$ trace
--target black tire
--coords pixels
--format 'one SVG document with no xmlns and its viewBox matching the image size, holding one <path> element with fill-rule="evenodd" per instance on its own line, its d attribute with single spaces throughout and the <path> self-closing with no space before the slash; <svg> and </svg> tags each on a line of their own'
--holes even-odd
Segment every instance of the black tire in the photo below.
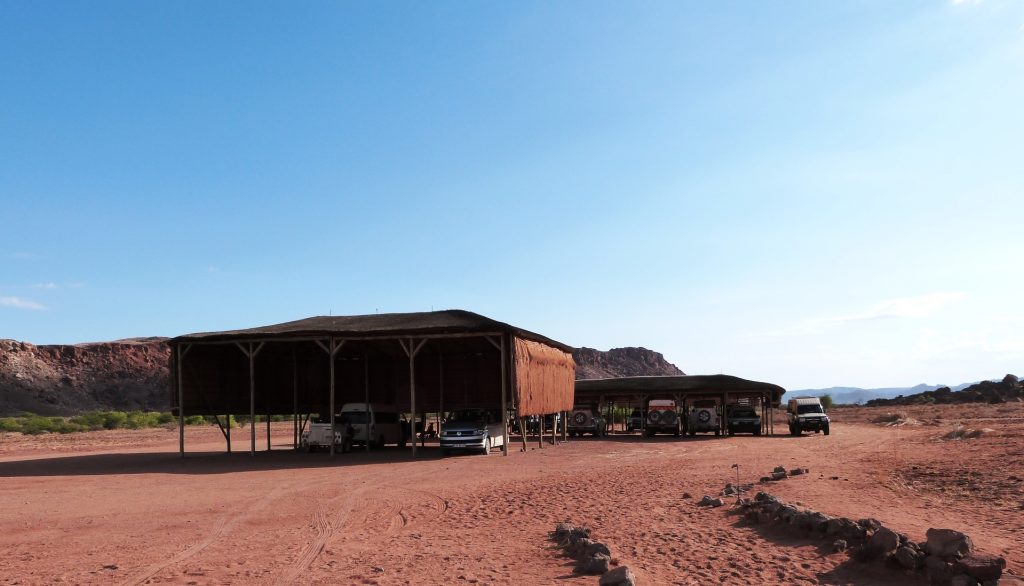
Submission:
<svg viewBox="0 0 1024 586">
<path fill-rule="evenodd" d="M 762 435 L 762 431 L 759 429 L 754 432 L 755 437 L 756 436 L 760 436 Z"/>
<path fill-rule="evenodd" d="M 716 437 L 722 436 L 721 435 L 721 431 L 720 429 L 716 429 L 714 433 Z"/>
<path fill-rule="evenodd" d="M 649 429 L 647 430 L 646 431 L 646 437 L 652 438 L 655 437 L 655 433 L 653 430 Z"/>
<path fill-rule="evenodd" d="M 692 430 L 688 432 L 690 436 L 695 436 L 696 432 Z"/>
<path fill-rule="evenodd" d="M 444 457 L 448 456 L 450 454 L 450 450 L 446 448 L 442 448 L 441 451 L 441 455 Z"/>
<path fill-rule="evenodd" d="M 399 448 L 403 448 L 404 449 L 407 445 L 407 439 L 404 437 L 402 437 L 399 442 L 398 445 Z"/>
<path fill-rule="evenodd" d="M 829 426 L 827 424 L 823 429 L 824 435 L 828 436 L 830 432 Z"/>
<path fill-rule="evenodd" d="M 799 425 L 797 424 L 792 427 L 792 435 L 797 436 L 798 436 L 802 435 L 802 431 Z"/>
<path fill-rule="evenodd" d="M 307 453 L 314 453 L 316 450 L 316 446 L 309 443 L 306 447 Z"/>
<path fill-rule="evenodd" d="M 734 436 L 735 434 L 735 433 L 734 429 L 730 428 L 728 431 L 728 435 L 730 436 Z"/>
<path fill-rule="evenodd" d="M 484 446 L 482 449 L 481 455 L 489 455 L 491 451 L 491 440 L 488 436 L 488 438 L 485 438 Z"/>
</svg>

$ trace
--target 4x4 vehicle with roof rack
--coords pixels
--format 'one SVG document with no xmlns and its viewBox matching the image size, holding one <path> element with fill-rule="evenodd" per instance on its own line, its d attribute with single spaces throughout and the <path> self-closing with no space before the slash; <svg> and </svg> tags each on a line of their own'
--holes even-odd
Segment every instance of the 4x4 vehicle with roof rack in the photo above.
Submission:
<svg viewBox="0 0 1024 586">
<path fill-rule="evenodd" d="M 691 436 L 697 433 L 713 432 L 717 436 L 721 435 L 721 430 L 719 406 L 716 400 L 711 399 L 695 400 L 693 407 L 690 408 L 687 420 L 687 431 Z"/>
<path fill-rule="evenodd" d="M 592 405 L 582 406 L 577 405 L 573 410 L 569 416 L 567 423 L 567 430 L 569 435 L 574 436 L 581 436 L 588 433 L 596 437 L 607 435 L 607 423 L 605 419 L 600 413 L 596 406 Z"/>
<path fill-rule="evenodd" d="M 669 399 L 653 399 L 649 401 L 646 422 L 646 435 L 651 438 L 658 433 L 671 433 L 676 436 L 680 435 L 682 431 L 682 422 L 676 411 L 676 401 Z"/>
</svg>

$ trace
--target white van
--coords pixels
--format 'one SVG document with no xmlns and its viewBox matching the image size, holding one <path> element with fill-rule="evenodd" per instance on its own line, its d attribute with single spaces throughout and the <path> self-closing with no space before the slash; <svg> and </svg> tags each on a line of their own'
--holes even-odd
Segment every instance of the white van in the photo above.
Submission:
<svg viewBox="0 0 1024 586">
<path fill-rule="evenodd" d="M 353 432 L 351 440 L 352 444 L 366 445 L 369 440 L 370 447 L 382 447 L 387 444 L 395 444 L 404 449 L 408 439 L 400 412 L 396 406 L 383 404 L 345 403 L 342 408 L 337 422 L 341 425 L 351 426 Z"/>
</svg>

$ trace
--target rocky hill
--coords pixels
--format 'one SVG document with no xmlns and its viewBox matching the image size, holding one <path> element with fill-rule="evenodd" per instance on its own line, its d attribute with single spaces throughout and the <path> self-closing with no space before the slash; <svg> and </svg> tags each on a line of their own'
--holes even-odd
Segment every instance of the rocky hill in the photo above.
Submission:
<svg viewBox="0 0 1024 586">
<path fill-rule="evenodd" d="M 887 399 L 875 399 L 867 401 L 868 406 L 918 405 L 923 404 L 978 403 L 999 403 L 1017 400 L 1024 400 L 1024 386 L 1015 375 L 1008 374 L 1000 381 L 983 381 L 966 387 L 961 390 L 955 390 L 945 387 L 914 394 Z"/>
<path fill-rule="evenodd" d="M 608 351 L 601 351 L 585 347 L 574 350 L 573 355 L 577 365 L 576 380 L 583 379 L 609 378 L 631 376 L 680 375 L 686 374 L 673 364 L 668 362 L 661 353 L 639 347 L 614 348 Z"/>
<path fill-rule="evenodd" d="M 113 342 L 73 345 L 36 345 L 10 340 L 0 340 L 0 416 L 29 412 L 45 415 L 65 415 L 98 409 L 167 411 L 170 350 L 164 338 L 138 338 Z"/>
<path fill-rule="evenodd" d="M 164 411 L 168 410 L 169 361 L 170 351 L 165 338 L 136 338 L 111 342 L 70 345 L 37 345 L 11 340 L 0 340 L 0 416 L 29 412 L 44 415 L 69 415 L 91 410 L 141 410 Z M 662 354 L 643 348 L 617 348 L 606 352 L 581 347 L 573 354 L 578 364 L 577 378 L 602 378 L 622 376 L 684 374 L 677 367 L 665 360 Z"/>
</svg>

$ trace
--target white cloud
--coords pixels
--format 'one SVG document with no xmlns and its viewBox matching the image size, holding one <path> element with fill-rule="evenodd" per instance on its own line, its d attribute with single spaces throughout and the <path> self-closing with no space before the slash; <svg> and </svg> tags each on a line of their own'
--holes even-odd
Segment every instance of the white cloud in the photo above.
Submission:
<svg viewBox="0 0 1024 586">
<path fill-rule="evenodd" d="M 822 333 L 824 330 L 852 323 L 891 319 L 923 318 L 932 315 L 947 306 L 964 298 L 965 294 L 957 292 L 937 292 L 918 296 L 897 298 L 880 301 L 867 309 L 856 313 L 808 319 L 777 331 L 749 334 L 744 338 L 754 341 L 766 341 Z"/>
<path fill-rule="evenodd" d="M 38 283 L 34 285 L 33 284 L 33 288 L 51 290 L 59 288 L 54 282 L 46 282 L 44 283 Z"/>
<path fill-rule="evenodd" d="M 913 297 L 898 298 L 881 301 L 865 311 L 860 313 L 821 319 L 822 323 L 840 323 L 892 318 L 913 318 L 926 317 L 935 313 L 944 307 L 965 297 L 964 293 L 945 293 L 939 292 Z"/>
<path fill-rule="evenodd" d="M 5 297 L 0 297 L 0 306 L 12 307 L 17 309 L 40 310 L 47 309 L 43 305 L 31 300 L 17 297 L 9 296 Z"/>
</svg>

